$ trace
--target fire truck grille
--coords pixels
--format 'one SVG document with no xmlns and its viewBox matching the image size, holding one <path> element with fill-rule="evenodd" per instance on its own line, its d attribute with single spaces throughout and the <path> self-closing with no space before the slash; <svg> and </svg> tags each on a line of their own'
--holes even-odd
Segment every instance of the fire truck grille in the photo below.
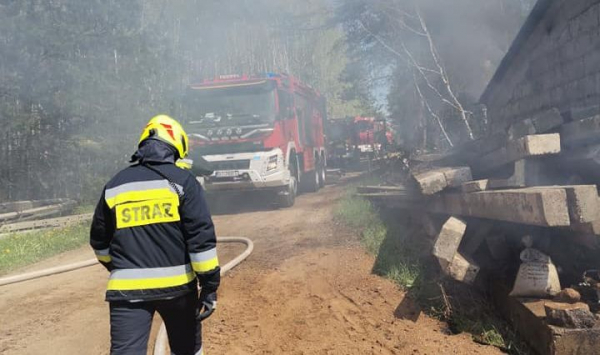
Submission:
<svg viewBox="0 0 600 355">
<path fill-rule="evenodd" d="M 215 171 L 234 170 L 245 170 L 249 169 L 250 165 L 250 160 L 232 160 L 230 161 L 224 161 L 212 162 L 211 164 L 213 168 Z"/>
</svg>

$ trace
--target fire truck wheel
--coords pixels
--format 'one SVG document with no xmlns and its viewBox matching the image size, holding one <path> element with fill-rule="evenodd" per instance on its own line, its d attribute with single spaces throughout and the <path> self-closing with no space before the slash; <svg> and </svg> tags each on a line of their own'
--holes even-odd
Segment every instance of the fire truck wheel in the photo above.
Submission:
<svg viewBox="0 0 600 355">
<path fill-rule="evenodd" d="M 285 193 L 278 195 L 280 207 L 285 208 L 287 208 L 292 207 L 295 203 L 295 198 L 297 194 L 297 182 L 295 177 L 290 178 L 290 183 Z"/>
<path fill-rule="evenodd" d="M 304 175 L 303 176 L 304 186 L 304 190 L 307 192 L 316 192 L 319 190 L 320 184 L 319 185 L 320 180 L 318 171 L 318 167 L 317 170 L 313 170 L 308 172 Z"/>
<path fill-rule="evenodd" d="M 321 188 L 325 187 L 326 183 L 326 170 L 325 166 L 321 165 L 319 167 L 319 187 Z"/>
</svg>

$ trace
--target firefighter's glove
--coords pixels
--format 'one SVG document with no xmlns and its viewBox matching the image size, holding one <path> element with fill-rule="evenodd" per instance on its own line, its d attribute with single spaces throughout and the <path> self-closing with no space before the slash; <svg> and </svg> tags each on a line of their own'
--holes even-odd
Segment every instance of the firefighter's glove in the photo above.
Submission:
<svg viewBox="0 0 600 355">
<path fill-rule="evenodd" d="M 200 294 L 198 305 L 197 316 L 197 321 L 202 321 L 209 317 L 213 314 L 217 307 L 217 292 L 204 292 L 203 290 Z"/>
</svg>

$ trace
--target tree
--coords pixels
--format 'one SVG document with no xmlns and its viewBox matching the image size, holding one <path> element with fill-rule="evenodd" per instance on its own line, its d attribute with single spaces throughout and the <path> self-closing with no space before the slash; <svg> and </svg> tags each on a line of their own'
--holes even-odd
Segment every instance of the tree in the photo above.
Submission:
<svg viewBox="0 0 600 355">
<path fill-rule="evenodd" d="M 484 4 L 474 0 L 460 0 L 449 2 L 434 0 L 350 0 L 342 3 L 337 9 L 338 19 L 344 24 L 349 50 L 349 56 L 355 57 L 372 79 L 362 85 L 372 92 L 374 87 L 387 86 L 387 111 L 397 122 L 406 145 L 412 148 L 444 149 L 482 134 L 485 128 L 483 123 L 474 117 L 471 110 L 509 45 L 523 19 L 523 8 L 520 0 L 494 0 Z"/>
<path fill-rule="evenodd" d="M 276 2 L 264 0 L 175 0 L 167 2 L 156 0 L 33 0 L 11 1 L 0 1 L 0 120 L 4 128 L 0 149 L 3 163 L 0 167 L 0 199 L 17 199 L 71 197 L 87 201 L 96 200 L 104 181 L 128 161 L 143 123 L 156 113 L 177 113 L 183 91 L 190 82 L 220 74 L 241 73 L 287 72 L 295 75 L 322 91 L 329 98 L 331 115 L 346 115 L 355 110 L 358 102 L 345 102 L 341 96 L 347 85 L 338 79 L 348 59 L 339 40 L 343 35 L 341 28 L 330 23 L 331 6 L 327 0 L 287 0 Z"/>
</svg>

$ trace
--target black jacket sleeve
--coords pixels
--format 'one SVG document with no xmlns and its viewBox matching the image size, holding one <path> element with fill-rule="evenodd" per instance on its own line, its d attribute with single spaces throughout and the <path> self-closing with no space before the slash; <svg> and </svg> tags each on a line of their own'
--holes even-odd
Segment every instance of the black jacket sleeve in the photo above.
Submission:
<svg viewBox="0 0 600 355">
<path fill-rule="evenodd" d="M 110 244 L 113 238 L 115 230 L 115 225 L 113 219 L 112 213 L 105 201 L 105 194 L 103 192 L 95 210 L 91 226 L 90 235 L 90 244 L 94 251 L 100 263 L 110 271 L 112 268 L 112 259 L 110 253 Z"/>
<path fill-rule="evenodd" d="M 214 225 L 209 210 L 202 186 L 191 173 L 184 186 L 184 194 L 180 208 L 182 228 L 191 262 L 203 292 L 214 292 L 218 289 L 220 282 L 220 270 L 216 246 L 217 243 Z"/>
</svg>

